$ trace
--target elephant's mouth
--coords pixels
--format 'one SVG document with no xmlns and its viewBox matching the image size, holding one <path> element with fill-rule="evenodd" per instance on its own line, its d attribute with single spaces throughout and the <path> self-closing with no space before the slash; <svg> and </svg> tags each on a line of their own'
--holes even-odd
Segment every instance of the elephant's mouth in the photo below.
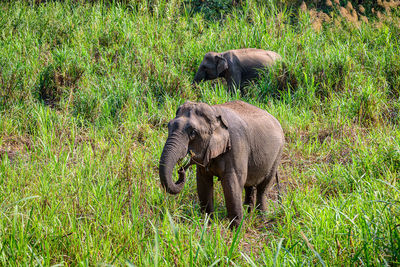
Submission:
<svg viewBox="0 0 400 267">
<path fill-rule="evenodd" d="M 178 160 L 177 164 L 179 172 L 180 171 L 185 171 L 189 168 L 188 167 L 194 164 L 204 167 L 205 166 L 196 160 L 195 159 L 195 153 L 191 150 L 189 150 L 187 154 L 183 158 Z"/>
<path fill-rule="evenodd" d="M 186 154 L 183 158 L 178 160 L 177 165 L 179 170 L 185 170 L 191 165 L 192 157 L 191 153 L 190 152 Z"/>
</svg>

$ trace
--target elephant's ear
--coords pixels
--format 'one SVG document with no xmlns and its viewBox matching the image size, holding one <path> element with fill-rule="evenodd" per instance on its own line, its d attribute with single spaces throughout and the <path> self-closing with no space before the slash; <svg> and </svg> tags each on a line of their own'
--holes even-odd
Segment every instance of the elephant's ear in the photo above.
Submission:
<svg viewBox="0 0 400 267">
<path fill-rule="evenodd" d="M 211 159 L 215 158 L 229 150 L 231 145 L 230 135 L 229 134 L 227 121 L 222 117 L 224 116 L 217 116 L 216 125 L 215 129 L 213 130 L 211 138 L 207 149 L 204 158 L 203 163 L 206 167 L 208 165 Z"/>
<path fill-rule="evenodd" d="M 223 57 L 219 55 L 216 56 L 217 68 L 217 72 L 218 76 L 223 72 L 228 69 L 228 65 L 227 60 Z"/>
</svg>

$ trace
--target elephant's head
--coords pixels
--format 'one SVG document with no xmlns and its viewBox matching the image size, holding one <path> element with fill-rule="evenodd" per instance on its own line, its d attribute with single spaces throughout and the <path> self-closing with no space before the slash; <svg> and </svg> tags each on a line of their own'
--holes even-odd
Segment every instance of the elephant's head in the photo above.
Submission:
<svg viewBox="0 0 400 267">
<path fill-rule="evenodd" d="M 198 83 L 205 80 L 211 80 L 221 76 L 228 68 L 228 63 L 227 61 L 221 54 L 213 52 L 209 52 L 204 56 L 203 60 L 200 65 L 196 74 L 195 75 L 193 83 Z"/>
<path fill-rule="evenodd" d="M 217 109 L 204 103 L 187 102 L 178 108 L 175 118 L 168 123 L 168 138 L 165 144 L 161 157 L 159 167 L 159 174 L 162 185 L 168 193 L 175 194 L 179 193 L 183 188 L 185 181 L 185 173 L 181 170 L 179 173 L 179 180 L 175 183 L 172 179 L 173 168 L 179 160 L 184 158 L 189 153 L 191 153 L 191 164 L 195 163 L 202 166 L 207 166 L 212 159 L 227 151 L 230 147 L 230 139 L 228 129 L 229 127 L 224 114 L 219 113 Z"/>
</svg>

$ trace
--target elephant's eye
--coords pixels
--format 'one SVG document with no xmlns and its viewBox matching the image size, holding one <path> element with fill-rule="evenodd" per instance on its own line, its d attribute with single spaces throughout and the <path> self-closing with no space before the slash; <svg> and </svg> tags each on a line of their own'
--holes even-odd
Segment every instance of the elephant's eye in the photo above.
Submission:
<svg viewBox="0 0 400 267">
<path fill-rule="evenodd" d="M 190 138 L 190 139 L 194 139 L 196 137 L 197 133 L 198 132 L 194 129 L 192 129 L 189 134 Z"/>
</svg>

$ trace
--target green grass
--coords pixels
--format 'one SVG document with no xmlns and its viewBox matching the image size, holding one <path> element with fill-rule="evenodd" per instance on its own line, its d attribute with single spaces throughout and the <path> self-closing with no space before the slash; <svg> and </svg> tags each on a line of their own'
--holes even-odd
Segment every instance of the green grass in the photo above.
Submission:
<svg viewBox="0 0 400 267">
<path fill-rule="evenodd" d="M 309 15 L 279 8 L 270 3 L 261 6 L 249 0 L 219 21 L 205 19 L 201 13 L 192 13 L 185 9 L 182 1 L 159 1 L 154 6 L 109 4 L 80 4 L 60 1 L 34 5 L 23 2 L 1 3 L 0 11 L 0 265 L 142 265 L 146 266 L 261 265 L 400 265 L 400 81 L 399 14 L 395 11 L 385 20 L 356 27 L 337 18 L 337 22 L 324 26 L 321 32 L 314 31 Z M 195 170 L 191 169 L 183 192 L 174 197 L 161 190 L 158 174 L 158 162 L 167 134 L 166 123 L 174 117 L 177 107 L 187 100 L 216 104 L 239 98 L 267 110 L 282 122 L 287 142 L 280 171 L 283 190 L 282 207 L 276 205 L 275 188 L 271 188 L 269 209 L 266 215 L 247 214 L 239 231 L 229 231 L 222 191 L 218 181 L 215 196 L 216 217 L 211 221 L 201 213 L 196 193 Z M 285 58 L 285 67 L 278 66 L 268 75 L 248 88 L 244 96 L 229 94 L 221 81 L 204 83 L 194 89 L 189 84 L 204 54 L 209 51 L 221 51 L 244 47 L 255 47 L 277 51 Z"/>
</svg>

